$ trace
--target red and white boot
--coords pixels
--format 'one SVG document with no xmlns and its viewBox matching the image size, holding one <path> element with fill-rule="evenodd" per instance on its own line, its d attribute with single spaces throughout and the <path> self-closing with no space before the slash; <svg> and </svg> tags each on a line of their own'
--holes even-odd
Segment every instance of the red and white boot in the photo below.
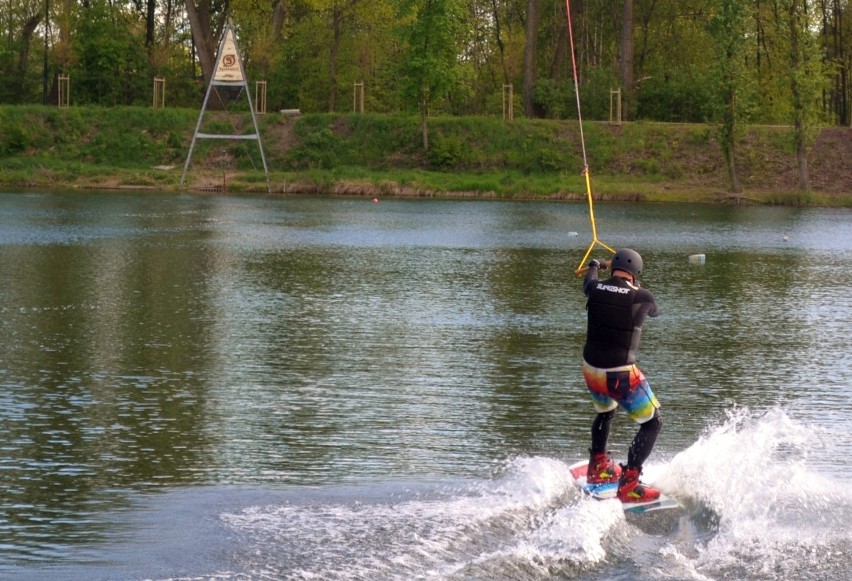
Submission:
<svg viewBox="0 0 852 581">
<path fill-rule="evenodd" d="M 641 469 L 628 467 L 623 467 L 623 472 L 619 482 L 617 497 L 622 503 L 636 503 L 649 502 L 657 499 L 660 495 L 660 491 L 639 482 L 639 477 L 641 473 Z"/>
<path fill-rule="evenodd" d="M 598 484 L 615 482 L 619 480 L 622 470 L 620 466 L 610 459 L 607 452 L 595 453 L 590 453 L 590 460 L 588 466 L 586 477 L 587 484 Z"/>
</svg>

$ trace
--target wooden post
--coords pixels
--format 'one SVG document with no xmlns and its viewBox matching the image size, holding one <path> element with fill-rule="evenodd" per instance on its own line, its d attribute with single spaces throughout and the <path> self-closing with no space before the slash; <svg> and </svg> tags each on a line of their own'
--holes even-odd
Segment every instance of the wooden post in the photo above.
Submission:
<svg viewBox="0 0 852 581">
<path fill-rule="evenodd" d="M 70 103 L 70 79 L 68 75 L 58 75 L 58 104 L 59 108 L 68 108 Z"/>
<path fill-rule="evenodd" d="M 513 84 L 503 84 L 503 116 L 504 120 L 513 121 Z"/>
<path fill-rule="evenodd" d="M 353 86 L 353 112 L 364 113 L 364 85 L 363 81 L 361 82 L 355 82 Z"/>
<path fill-rule="evenodd" d="M 165 107 L 165 79 L 161 77 L 155 77 L 153 81 L 153 97 L 152 106 L 156 109 Z"/>
<path fill-rule="evenodd" d="M 619 87 L 618 89 L 610 91 L 610 117 L 609 122 L 611 124 L 622 125 L 622 107 L 621 90 Z M 612 104 L 615 99 L 615 106 Z"/>
<path fill-rule="evenodd" d="M 256 107 L 255 107 L 257 114 L 265 114 L 267 110 L 267 81 L 264 80 L 260 81 L 256 81 Z"/>
</svg>

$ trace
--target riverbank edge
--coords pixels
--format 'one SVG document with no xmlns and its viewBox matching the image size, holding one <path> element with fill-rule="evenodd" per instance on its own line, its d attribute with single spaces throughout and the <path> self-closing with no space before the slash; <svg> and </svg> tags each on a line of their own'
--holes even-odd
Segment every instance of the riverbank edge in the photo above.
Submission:
<svg viewBox="0 0 852 581">
<path fill-rule="evenodd" d="M 296 117 L 274 114 L 262 116 L 260 129 L 270 173 L 267 178 L 258 159 L 253 159 L 243 144 L 198 144 L 183 184 L 182 175 L 197 111 L 175 109 L 75 107 L 66 111 L 43 106 L 0 106 L 0 190 L 123 190 L 233 194 L 310 195 L 585 201 L 589 184 L 595 201 L 676 202 L 802 206 L 852 207 L 852 129 L 831 127 L 821 128 L 809 152 L 811 188 L 807 191 L 796 189 L 796 159 L 790 148 L 790 127 L 746 126 L 736 154 L 743 191 L 732 194 L 713 125 L 638 122 L 614 125 L 603 122 L 586 122 L 586 144 L 582 150 L 576 121 L 522 119 L 508 123 L 490 117 L 431 119 L 430 151 L 423 151 L 416 117 L 375 114 L 307 114 Z M 242 133 L 250 119 L 234 126 L 231 115 L 209 121 Z M 587 153 L 592 164 L 589 181 L 581 172 Z"/>
<path fill-rule="evenodd" d="M 522 186 L 512 193 L 478 189 L 475 182 L 485 174 L 469 174 L 465 179 L 474 187 L 464 190 L 442 189 L 429 186 L 423 175 L 398 182 L 391 171 L 385 176 L 367 180 L 357 177 L 341 177 L 339 171 L 318 172 L 312 170 L 310 177 L 299 173 L 270 172 L 268 187 L 263 172 L 225 171 L 221 172 L 197 171 L 188 173 L 186 184 L 180 185 L 180 168 L 164 167 L 145 172 L 99 167 L 97 175 L 69 176 L 59 179 L 54 175 L 39 176 L 39 171 L 19 180 L 0 179 L 0 191 L 55 191 L 147 192 L 167 194 L 188 193 L 203 195 L 276 195 L 285 196 L 318 195 L 369 199 L 392 198 L 414 199 L 418 198 L 585 202 L 589 199 L 581 176 L 565 179 L 566 187 L 547 193 L 527 191 Z M 593 201 L 598 202 L 674 203 L 720 204 L 845 208 L 852 208 L 852 195 L 811 191 L 749 191 L 736 194 L 716 188 L 683 183 L 633 180 L 626 181 L 612 176 L 590 177 Z M 507 181 L 501 171 L 487 173 L 487 180 Z"/>
</svg>

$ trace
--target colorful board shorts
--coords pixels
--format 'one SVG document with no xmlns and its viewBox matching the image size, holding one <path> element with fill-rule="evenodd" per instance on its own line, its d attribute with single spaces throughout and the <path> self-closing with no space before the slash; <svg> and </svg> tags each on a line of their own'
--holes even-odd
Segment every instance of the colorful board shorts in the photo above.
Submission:
<svg viewBox="0 0 852 581">
<path fill-rule="evenodd" d="M 583 368 L 583 373 L 597 413 L 603 413 L 611 411 L 620 405 L 627 411 L 632 419 L 640 424 L 648 421 L 653 418 L 655 410 L 660 406 L 643 373 L 636 365 L 627 365 L 619 367 L 603 369 L 594 367 L 584 361 Z"/>
</svg>

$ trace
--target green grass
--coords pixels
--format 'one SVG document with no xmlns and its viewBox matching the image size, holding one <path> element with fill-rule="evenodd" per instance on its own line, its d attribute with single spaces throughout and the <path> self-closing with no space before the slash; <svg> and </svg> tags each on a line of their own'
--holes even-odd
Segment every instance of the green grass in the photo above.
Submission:
<svg viewBox="0 0 852 581">
<path fill-rule="evenodd" d="M 430 151 L 423 152 L 420 118 L 414 115 L 312 114 L 292 119 L 273 114 L 259 117 L 273 190 L 283 191 L 298 183 L 308 189 L 353 192 L 402 192 L 412 195 L 452 194 L 503 197 L 536 197 L 586 199 L 580 128 L 578 122 L 518 119 L 511 122 L 485 117 L 441 117 L 429 119 Z M 177 189 L 198 114 L 196 110 L 135 107 L 109 108 L 84 107 L 0 106 L 0 185 L 34 187 L 73 186 L 143 187 Z M 585 150 L 595 196 L 604 199 L 662 201 L 718 201 L 728 185 L 713 126 L 638 122 L 615 126 L 600 122 L 584 123 Z M 250 141 L 198 140 L 190 168 L 190 183 L 221 184 L 225 178 L 229 191 L 266 191 L 266 182 L 257 145 Z M 740 148 L 740 170 L 755 183 L 777 171 L 778 161 L 794 163 L 789 129 L 777 127 L 746 127 Z M 746 192 L 744 198 L 772 204 L 850 206 L 850 192 L 796 192 L 794 183 L 787 192 Z M 210 111 L 202 128 L 207 132 L 242 133 L 251 131 L 251 117 L 245 112 L 230 116 Z"/>
</svg>

